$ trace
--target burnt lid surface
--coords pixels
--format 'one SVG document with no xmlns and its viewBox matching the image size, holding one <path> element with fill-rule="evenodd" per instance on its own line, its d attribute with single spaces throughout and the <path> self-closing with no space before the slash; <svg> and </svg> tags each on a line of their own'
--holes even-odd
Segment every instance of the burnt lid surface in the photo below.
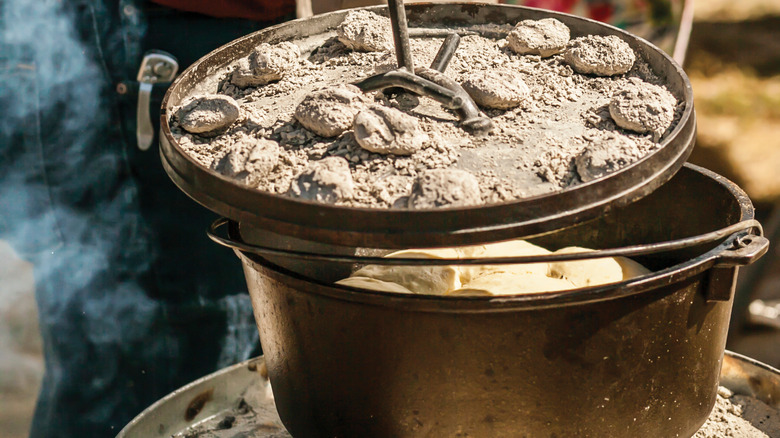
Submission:
<svg viewBox="0 0 780 438">
<path fill-rule="evenodd" d="M 248 35 L 211 52 L 182 73 L 170 88 L 163 103 L 161 119 L 161 157 L 165 170 L 176 184 L 193 199 L 215 212 L 247 226 L 271 230 L 309 240 L 341 245 L 384 248 L 425 247 L 461 245 L 543 234 L 580 223 L 642 198 L 669 180 L 682 166 L 693 148 L 695 133 L 695 118 L 690 82 L 680 66 L 659 49 L 642 39 L 614 27 L 591 20 L 554 12 L 506 5 L 445 4 L 414 4 L 406 7 L 410 27 L 427 27 L 447 25 L 513 24 L 526 19 L 556 18 L 571 28 L 572 38 L 585 35 L 618 35 L 644 60 L 672 93 L 680 97 L 683 108 L 681 118 L 661 142 L 658 148 L 638 161 L 600 178 L 553 192 L 508 202 L 467 207 L 416 210 L 343 207 L 275 195 L 246 186 L 198 163 L 181 148 L 171 132 L 169 115 L 205 78 L 238 58 L 248 55 L 253 48 L 263 42 L 274 43 L 330 32 L 342 21 L 347 12 L 341 11 L 289 22 Z M 384 15 L 385 8 L 368 8 Z"/>
</svg>

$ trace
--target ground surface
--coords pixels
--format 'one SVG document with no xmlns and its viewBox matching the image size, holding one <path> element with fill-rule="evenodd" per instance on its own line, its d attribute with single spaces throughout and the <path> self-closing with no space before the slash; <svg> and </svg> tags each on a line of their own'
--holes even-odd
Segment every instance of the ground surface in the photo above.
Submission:
<svg viewBox="0 0 780 438">
<path fill-rule="evenodd" d="M 692 80 L 698 117 L 699 138 L 692 160 L 727 176 L 742 186 L 758 204 L 758 211 L 770 232 L 772 223 L 780 222 L 780 217 L 770 218 L 770 211 L 780 200 L 780 0 L 699 0 L 696 5 L 696 17 L 686 68 Z M 0 438 L 20 438 L 27 435 L 35 398 L 42 374 L 42 358 L 37 326 L 32 281 L 32 267 L 17 258 L 4 243 L 0 241 Z M 742 272 L 740 279 L 743 292 L 750 292 L 761 299 L 780 298 L 780 233 L 775 232 L 777 242 L 760 264 Z M 729 348 L 780 368 L 780 331 L 747 327 L 730 338 Z"/>
</svg>

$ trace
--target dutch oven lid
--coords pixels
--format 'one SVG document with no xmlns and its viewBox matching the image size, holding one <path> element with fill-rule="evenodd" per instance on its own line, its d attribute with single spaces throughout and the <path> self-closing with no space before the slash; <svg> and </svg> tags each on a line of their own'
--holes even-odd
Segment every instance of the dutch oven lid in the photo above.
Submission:
<svg viewBox="0 0 780 438">
<path fill-rule="evenodd" d="M 516 23 L 526 19 L 556 18 L 571 28 L 572 38 L 585 35 L 617 35 L 631 46 L 638 58 L 642 58 L 672 93 L 681 98 L 682 113 L 680 119 L 661 141 L 660 146 L 638 161 L 600 178 L 553 192 L 508 202 L 467 207 L 420 210 L 402 209 L 379 209 L 344 207 L 270 194 L 244 185 L 198 163 L 183 150 L 172 134 L 169 122 L 171 110 L 180 104 L 204 78 L 248 53 L 262 42 L 274 43 L 333 31 L 342 21 L 347 12 L 341 11 L 289 22 L 248 35 L 211 52 L 182 73 L 171 86 L 163 102 L 161 121 L 161 155 L 164 168 L 176 185 L 195 200 L 215 212 L 236 221 L 241 225 L 265 229 L 303 239 L 338 245 L 378 248 L 393 248 L 455 246 L 537 235 L 572 226 L 638 200 L 668 181 L 682 166 L 693 148 L 695 135 L 695 117 L 690 82 L 680 66 L 661 50 L 642 39 L 619 29 L 591 20 L 560 13 L 507 5 L 441 4 L 414 4 L 405 6 L 410 26 L 417 27 L 446 24 L 460 25 Z M 367 9 L 384 12 L 382 6 Z"/>
</svg>

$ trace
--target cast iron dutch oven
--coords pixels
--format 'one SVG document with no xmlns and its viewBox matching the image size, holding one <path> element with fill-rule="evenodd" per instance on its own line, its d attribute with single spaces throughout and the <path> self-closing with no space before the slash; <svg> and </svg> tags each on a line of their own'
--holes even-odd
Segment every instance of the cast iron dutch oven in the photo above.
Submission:
<svg viewBox="0 0 780 438">
<path fill-rule="evenodd" d="M 749 263 L 767 251 L 767 240 L 750 232 L 756 225 L 750 200 L 736 185 L 705 169 L 687 165 L 672 180 L 643 199 L 593 221 L 531 240 L 553 250 L 573 243 L 593 248 L 642 247 L 650 254 L 634 258 L 655 272 L 626 282 L 571 291 L 534 295 L 460 298 L 383 293 L 335 286 L 331 282 L 349 273 L 349 264 L 336 264 L 333 257 L 306 256 L 306 260 L 268 252 L 253 245 L 267 245 L 279 237 L 253 229 L 244 234 L 235 223 L 230 238 L 213 237 L 237 251 L 243 263 L 280 418 L 295 437 L 690 437 L 704 423 L 714 403 L 729 321 L 738 266 Z M 726 229 L 725 237 L 668 252 L 655 243 L 703 235 Z M 317 253 L 344 254 L 343 248 L 328 249 L 317 243 Z"/>
<path fill-rule="evenodd" d="M 164 166 L 175 183 L 197 201 L 232 220 L 228 238 L 211 233 L 212 239 L 236 249 L 244 266 L 278 411 L 286 427 L 295 437 L 523 437 L 689 437 L 702 425 L 714 404 L 738 268 L 766 252 L 767 241 L 758 234 L 750 201 L 736 185 L 704 169 L 682 165 L 694 144 L 695 128 L 692 94 L 687 77 L 671 59 L 645 41 L 610 26 L 568 15 L 511 6 L 459 4 L 422 4 L 407 6 L 411 26 L 448 23 L 509 23 L 552 16 L 568 24 L 574 37 L 584 34 L 617 34 L 629 43 L 685 105 L 680 120 L 653 154 L 603 178 L 556 193 L 488 207 L 422 211 L 343 208 L 269 195 L 241 185 L 195 163 L 177 144 L 168 127 L 168 112 L 194 91 L 203 78 L 248 52 L 260 42 L 276 42 L 334 30 L 344 16 L 344 11 L 292 22 L 244 37 L 209 54 L 182 74 L 169 91 L 163 105 L 161 151 Z M 381 248 L 437 246 L 485 242 L 539 234 L 533 241 L 550 249 L 574 245 L 596 248 L 629 248 L 608 254 L 633 255 L 654 272 L 623 283 L 556 293 L 492 297 L 449 297 L 389 294 L 334 286 L 332 282 L 348 274 L 355 263 L 372 261 L 354 256 Z M 685 245 L 657 244 L 681 238 Z"/>
</svg>

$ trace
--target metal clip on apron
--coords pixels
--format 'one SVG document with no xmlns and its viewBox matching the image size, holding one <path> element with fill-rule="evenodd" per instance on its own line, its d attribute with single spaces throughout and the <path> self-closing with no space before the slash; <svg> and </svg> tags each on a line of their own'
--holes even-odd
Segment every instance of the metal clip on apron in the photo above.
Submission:
<svg viewBox="0 0 780 438">
<path fill-rule="evenodd" d="M 154 138 L 154 130 L 150 114 L 150 100 L 152 88 L 155 83 L 172 81 L 178 70 L 178 61 L 169 53 L 157 50 L 153 50 L 146 53 L 143 60 L 137 76 L 137 80 L 139 84 L 136 131 L 137 137 L 137 142 L 139 149 L 143 151 L 148 150 L 152 143 Z"/>
</svg>

